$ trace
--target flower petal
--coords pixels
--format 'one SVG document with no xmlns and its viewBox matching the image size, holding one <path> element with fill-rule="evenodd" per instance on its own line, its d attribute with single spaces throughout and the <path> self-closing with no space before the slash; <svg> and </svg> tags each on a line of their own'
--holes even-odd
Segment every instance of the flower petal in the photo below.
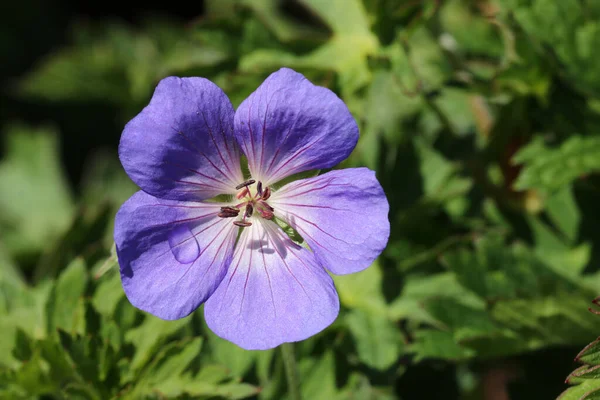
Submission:
<svg viewBox="0 0 600 400">
<path fill-rule="evenodd" d="M 159 83 L 148 106 L 125 126 L 119 146 L 119 156 L 128 175 L 141 189 L 156 197 L 177 200 L 201 200 L 225 193 L 235 193 L 235 186 L 243 180 L 239 162 L 239 149 L 232 132 L 234 110 L 228 98 L 218 86 L 203 78 L 187 78 L 167 77 Z"/>
<path fill-rule="evenodd" d="M 134 306 L 164 319 L 176 319 L 184 317 L 192 312 L 212 294 L 223 278 L 232 256 L 238 229 L 228 220 L 217 217 L 220 205 L 159 200 L 141 191 L 135 194 L 121 207 L 116 217 L 114 235 L 121 272 L 122 283 L 127 297 Z"/>
<path fill-rule="evenodd" d="M 315 169 L 330 168 L 347 158 L 354 148 L 358 139 L 358 128 L 346 105 L 329 89 L 314 85 L 302 75 L 290 69 L 283 68 L 269 76 L 239 107 L 235 115 L 235 134 L 242 150 L 247 156 L 252 177 L 268 185 L 278 181 L 292 174 Z"/>
<path fill-rule="evenodd" d="M 272 194 L 269 204 L 275 209 L 275 215 L 283 219 L 301 235 L 313 251 L 318 262 L 336 274 L 346 274 L 359 271 L 368 267 L 386 246 L 390 231 L 388 216 L 389 206 L 385 195 L 373 171 L 366 168 L 356 168 L 332 171 L 317 177 L 300 180 L 290 183 Z"/>
<path fill-rule="evenodd" d="M 339 311 L 339 302 L 332 279 L 323 268 L 316 263 L 310 251 L 295 244 L 271 221 L 254 219 L 252 226 L 244 229 L 238 242 L 235 254 L 227 274 L 218 288 L 205 304 L 205 318 L 209 327 L 218 335 L 246 349 L 267 349 L 275 347 L 282 343 L 303 340 L 321 331 L 334 321 Z"/>
</svg>

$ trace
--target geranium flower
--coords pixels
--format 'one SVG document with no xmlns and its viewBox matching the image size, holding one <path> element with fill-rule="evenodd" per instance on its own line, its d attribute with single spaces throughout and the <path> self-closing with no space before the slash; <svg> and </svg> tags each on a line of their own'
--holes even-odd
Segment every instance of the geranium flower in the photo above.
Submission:
<svg viewBox="0 0 600 400">
<path fill-rule="evenodd" d="M 273 74 L 235 110 L 221 89 L 207 79 L 168 77 L 159 83 L 148 106 L 125 126 L 119 146 L 119 156 L 127 174 L 142 189 L 123 204 L 116 217 L 114 234 L 124 290 L 131 303 L 138 308 L 168 320 L 185 317 L 205 302 L 204 314 L 207 324 L 216 334 L 246 349 L 268 349 L 285 342 L 299 341 L 318 333 L 334 321 L 339 311 L 339 300 L 328 270 L 335 274 L 353 273 L 367 268 L 385 247 L 389 236 L 388 205 L 385 195 L 373 172 L 365 168 L 335 170 L 278 187 L 278 181 L 300 172 L 330 168 L 348 157 L 358 141 L 358 128 L 346 105 L 330 90 L 312 84 L 302 75 L 289 69 L 282 69 Z M 303 238 L 307 246 L 297 245 L 282 229 L 277 221 L 283 221 Z M 249 176 L 244 176 L 240 162 L 242 152 L 247 160 Z"/>
</svg>

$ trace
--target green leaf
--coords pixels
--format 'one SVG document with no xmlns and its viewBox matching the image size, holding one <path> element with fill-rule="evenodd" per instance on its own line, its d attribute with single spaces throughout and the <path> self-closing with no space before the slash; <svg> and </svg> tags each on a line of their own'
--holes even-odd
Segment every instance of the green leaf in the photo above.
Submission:
<svg viewBox="0 0 600 400">
<path fill-rule="evenodd" d="M 281 11 L 279 5 L 276 0 L 243 0 L 242 4 L 251 9 L 258 18 L 265 26 L 269 28 L 280 41 L 285 42 L 311 39 L 317 39 L 322 36 L 318 31 L 291 18 L 287 17 Z"/>
<path fill-rule="evenodd" d="M 569 245 L 547 226 L 537 218 L 530 217 L 528 220 L 533 232 L 536 244 L 534 251 L 538 258 L 543 261 L 557 273 L 566 278 L 572 281 L 578 281 L 578 277 L 583 271 L 590 259 L 592 250 L 590 244 L 585 243 L 575 247 Z"/>
<path fill-rule="evenodd" d="M 385 299 L 382 293 L 382 274 L 381 267 L 377 259 L 370 267 L 358 273 L 343 275 L 337 275 L 333 276 L 334 280 L 342 305 L 352 309 L 357 309 L 374 315 L 383 316 L 387 313 Z"/>
<path fill-rule="evenodd" d="M 85 320 L 84 315 L 85 311 L 84 307 L 83 298 L 87 284 L 88 277 L 86 267 L 84 261 L 79 258 L 73 261 L 61 274 L 57 280 L 51 294 L 47 305 L 48 321 L 48 330 L 49 334 L 53 334 L 57 328 L 59 328 L 70 333 L 83 333 Z"/>
<path fill-rule="evenodd" d="M 140 375 L 136 376 L 135 383 L 135 387 L 131 392 L 139 396 L 157 391 L 169 397 L 176 397 L 186 392 L 184 379 L 180 377 L 189 365 L 199 354 L 202 344 L 202 338 L 191 338 L 175 342 L 171 342 L 158 353 Z"/>
<path fill-rule="evenodd" d="M 476 308 L 482 307 L 484 303 L 480 298 L 465 289 L 457 280 L 456 276 L 451 273 L 440 273 L 438 274 L 423 276 L 411 276 L 406 281 L 401 295 L 390 304 L 389 313 L 392 320 L 406 319 L 416 322 L 443 327 L 443 323 L 435 319 L 427 310 L 426 305 L 431 299 L 435 299 L 442 295 L 450 298 L 459 299 L 461 303 Z"/>
<path fill-rule="evenodd" d="M 556 400 L 598 400 L 600 393 L 600 380 L 586 380 L 586 381 L 576 386 L 570 388 L 564 391 Z"/>
<path fill-rule="evenodd" d="M 97 285 L 92 298 L 92 303 L 97 311 L 108 317 L 112 317 L 116 311 L 118 304 L 125 296 L 121 283 L 120 274 L 113 267 L 113 270 L 106 273 L 96 281 L 96 285 Z M 103 264 L 110 263 L 114 263 L 117 261 L 110 258 L 103 261 Z"/>
<path fill-rule="evenodd" d="M 361 399 L 376 400 L 395 400 L 398 398 L 394 394 L 392 389 L 388 387 L 383 388 L 374 386 L 369 380 L 368 376 L 356 373 L 350 375 L 347 384 L 339 395 L 335 400 L 357 400 Z"/>
<path fill-rule="evenodd" d="M 570 384 L 580 383 L 586 380 L 595 379 L 600 379 L 600 366 L 591 366 L 585 365 L 578 368 L 574 371 L 567 377 L 566 382 Z"/>
<path fill-rule="evenodd" d="M 132 399 L 159 393 L 170 398 L 178 397 L 186 394 L 192 396 L 218 396 L 230 399 L 235 399 L 248 397 L 257 393 L 257 388 L 248 384 L 226 381 L 232 375 L 223 368 L 218 366 L 204 367 L 196 376 L 187 368 L 199 356 L 202 345 L 202 338 L 196 337 L 169 343 L 152 361 L 134 381 L 134 386 L 128 394 Z"/>
<path fill-rule="evenodd" d="M 166 340 L 170 336 L 176 332 L 189 322 L 189 317 L 172 321 L 166 321 L 148 314 L 141 325 L 127 332 L 125 336 L 126 341 L 134 345 L 136 350 L 129 367 L 130 376 L 132 377 L 147 363 L 155 356 L 157 351 Z"/>
<path fill-rule="evenodd" d="M 571 243 L 575 242 L 578 233 L 579 225 L 581 221 L 581 214 L 578 207 L 571 187 L 565 186 L 554 193 L 546 199 L 546 211 L 550 219 Z"/>
<path fill-rule="evenodd" d="M 211 332 L 207 334 L 208 338 L 208 347 L 210 348 L 211 358 L 214 362 L 227 366 L 231 372 L 231 374 L 237 377 L 241 377 L 244 376 L 256 361 L 257 355 L 261 352 L 257 351 L 251 351 L 245 350 L 237 346 L 232 343 L 221 338 Z"/>
<path fill-rule="evenodd" d="M 518 152 L 513 158 L 514 164 L 523 164 L 522 170 L 514 184 L 514 188 L 518 190 L 535 189 L 550 191 L 555 191 L 579 178 L 591 173 L 600 171 L 600 137 L 596 136 L 586 137 L 572 136 L 557 148 L 550 148 L 545 145 L 542 138 L 538 137 Z"/>
<path fill-rule="evenodd" d="M 356 344 L 359 359 L 370 367 L 382 370 L 384 370 L 392 366 L 399 357 L 402 351 L 401 333 L 394 323 L 387 319 L 380 316 L 365 312 L 357 309 L 352 311 L 346 315 L 345 320 Z"/>
<path fill-rule="evenodd" d="M 465 194 L 469 191 L 472 185 L 471 179 L 462 177 L 458 174 L 460 169 L 459 165 L 449 162 L 440 154 L 432 148 L 423 140 L 415 140 L 415 147 L 420 159 L 420 170 L 423 181 L 424 188 L 423 189 L 425 198 L 437 202 L 443 203 Z"/>
<path fill-rule="evenodd" d="M 431 358 L 438 359 L 453 360 L 457 361 L 469 358 L 473 356 L 475 352 L 456 343 L 451 332 L 431 330 L 420 330 L 415 333 L 414 342 L 409 346 L 409 350 L 415 353 L 415 358 L 417 361 Z"/>
<path fill-rule="evenodd" d="M 301 393 L 303 399 L 326 400 L 334 398 L 336 394 L 335 360 L 332 352 L 329 350 L 324 352 L 320 359 L 305 357 L 300 360 L 299 365 L 299 373 L 301 377 Z"/>
<path fill-rule="evenodd" d="M 589 344 L 576 356 L 575 360 L 589 365 L 600 365 L 600 337 Z"/>
<path fill-rule="evenodd" d="M 62 172 L 59 159 L 58 136 L 54 130 L 49 128 L 32 129 L 22 125 L 14 125 L 5 131 L 6 155 L 0 164 L 0 231 L 3 235 L 7 249 L 12 252 L 39 252 L 69 225 L 74 208 L 68 186 Z"/>
<path fill-rule="evenodd" d="M 315 69 L 325 71 L 336 71 L 339 75 L 340 85 L 345 93 L 349 94 L 362 87 L 370 81 L 371 74 L 367 64 L 367 56 L 375 53 L 379 45 L 377 37 L 370 31 L 366 13 L 360 0 L 335 0 L 324 2 L 316 0 L 300 0 L 306 6 L 325 22 L 333 32 L 332 37 L 324 44 L 309 54 L 300 56 L 292 53 L 273 50 L 258 50 L 240 59 L 240 69 L 244 71 L 263 70 L 272 70 L 285 65 L 293 68 L 306 69 Z"/>
<path fill-rule="evenodd" d="M 452 331 L 455 339 L 458 342 L 471 338 L 492 335 L 496 333 L 499 329 L 490 316 L 482 306 L 477 308 L 463 304 L 457 300 L 441 296 L 429 300 L 426 304 L 426 308 L 431 315 Z"/>
<path fill-rule="evenodd" d="M 547 54 L 547 58 L 558 57 L 557 67 L 569 79 L 571 84 L 583 92 L 596 94 L 600 93 L 600 73 L 597 67 L 594 52 L 600 44 L 600 25 L 598 21 L 600 14 L 599 10 L 593 6 L 594 2 L 580 2 L 576 0 L 564 0 L 560 2 L 555 2 L 551 0 L 533 0 L 525 2 L 518 0 L 508 0 L 503 2 L 503 8 L 510 13 L 512 18 L 516 20 L 531 38 L 544 44 L 543 50 L 552 54 Z"/>
</svg>

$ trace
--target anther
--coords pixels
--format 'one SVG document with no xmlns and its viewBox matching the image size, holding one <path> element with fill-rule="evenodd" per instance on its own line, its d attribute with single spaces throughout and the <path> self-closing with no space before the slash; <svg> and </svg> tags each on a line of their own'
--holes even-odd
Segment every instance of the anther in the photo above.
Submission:
<svg viewBox="0 0 600 400">
<path fill-rule="evenodd" d="M 262 200 L 266 200 L 270 197 L 271 193 L 271 191 L 269 187 L 266 187 L 263 192 L 261 198 L 262 196 Z"/>
<path fill-rule="evenodd" d="M 248 227 L 252 225 L 252 223 L 251 222 L 243 221 L 234 221 L 233 224 L 237 226 L 244 227 Z"/>
<path fill-rule="evenodd" d="M 261 197 L 263 193 L 262 187 L 262 183 L 260 180 L 257 184 L 257 193 L 258 197 Z"/>
<path fill-rule="evenodd" d="M 255 183 L 256 181 L 254 179 L 250 179 L 250 180 L 245 181 L 242 183 L 236 186 L 236 190 L 238 190 L 244 187 L 246 187 Z"/>
<path fill-rule="evenodd" d="M 253 212 L 253 206 L 251 204 L 247 204 L 245 211 L 245 218 L 250 218 L 252 216 Z"/>
<path fill-rule="evenodd" d="M 236 217 L 239 214 L 240 210 L 232 207 L 221 207 L 221 211 L 218 214 L 219 217 L 224 218 Z"/>
</svg>

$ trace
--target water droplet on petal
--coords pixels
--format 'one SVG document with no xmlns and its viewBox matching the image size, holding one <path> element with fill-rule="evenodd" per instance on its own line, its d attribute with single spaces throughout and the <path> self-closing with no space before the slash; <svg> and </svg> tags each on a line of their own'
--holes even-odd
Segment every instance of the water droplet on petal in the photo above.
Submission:
<svg viewBox="0 0 600 400">
<path fill-rule="evenodd" d="M 177 261 L 183 264 L 188 264 L 196 260 L 200 254 L 200 247 L 195 237 L 189 228 L 187 224 L 183 224 L 176 227 L 169 233 L 168 240 L 172 253 Z"/>
</svg>

